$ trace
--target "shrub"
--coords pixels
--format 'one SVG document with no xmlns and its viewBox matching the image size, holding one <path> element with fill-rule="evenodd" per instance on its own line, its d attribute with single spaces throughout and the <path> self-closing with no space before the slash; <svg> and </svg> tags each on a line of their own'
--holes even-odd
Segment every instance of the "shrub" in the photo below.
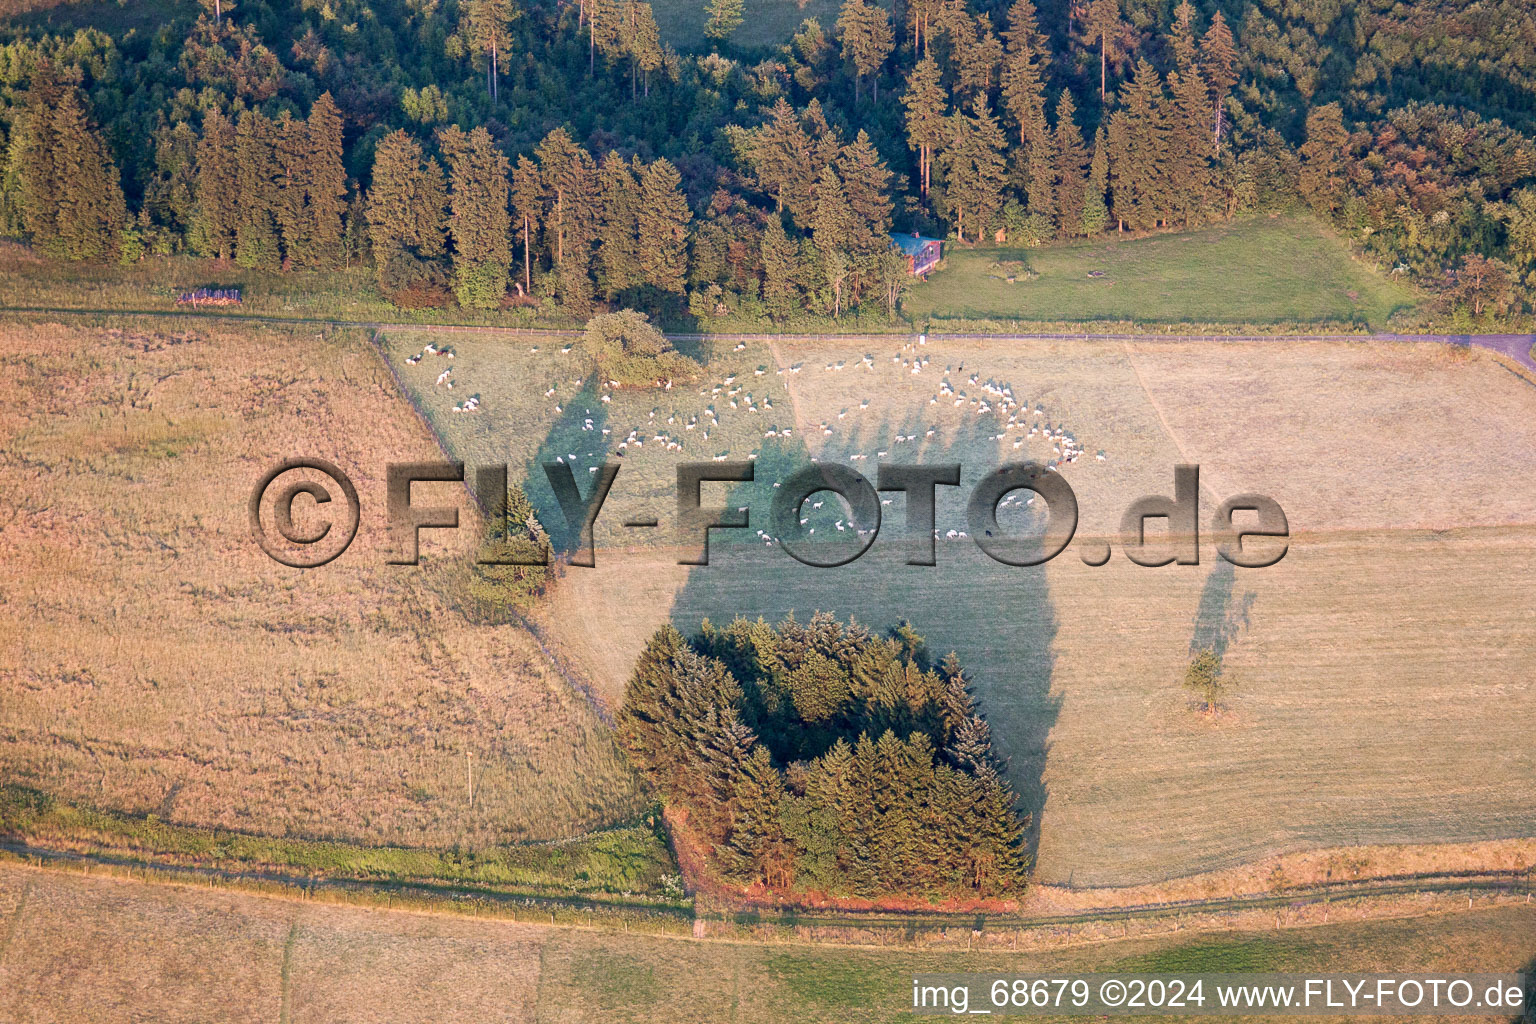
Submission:
<svg viewBox="0 0 1536 1024">
<path fill-rule="evenodd" d="M 701 371 L 698 363 L 674 350 L 664 335 L 651 323 L 645 314 L 627 309 L 616 313 L 599 315 L 588 322 L 582 345 L 586 355 L 602 382 L 615 382 L 620 386 L 647 386 L 668 380 L 676 382 L 691 380 Z"/>
</svg>

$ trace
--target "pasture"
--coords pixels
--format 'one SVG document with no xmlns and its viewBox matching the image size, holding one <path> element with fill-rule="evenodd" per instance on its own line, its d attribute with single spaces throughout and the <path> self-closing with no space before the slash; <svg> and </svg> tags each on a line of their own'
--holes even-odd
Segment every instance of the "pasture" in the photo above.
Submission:
<svg viewBox="0 0 1536 1024">
<path fill-rule="evenodd" d="M 1536 834 L 1529 798 L 1536 627 L 1524 597 L 1536 583 L 1535 388 L 1489 355 L 1441 346 L 1352 342 L 1089 342 L 994 340 L 897 345 L 889 339 L 717 346 L 704 380 L 667 391 L 617 391 L 607 403 L 578 383 L 582 369 L 562 341 L 455 339 L 454 391 L 432 385 L 439 363 L 408 368 L 405 381 L 456 455 L 471 463 L 503 455 L 528 469 L 557 452 L 587 488 L 588 470 L 637 430 L 597 528 L 597 569 L 569 569 L 544 616 L 558 649 L 611 705 L 619 701 L 634 655 L 657 625 L 831 610 L 883 630 L 909 620 L 938 656 L 954 649 L 970 672 L 1024 805 L 1036 814 L 1039 879 L 1060 885 L 1119 886 L 1154 882 L 1317 847 L 1471 842 Z M 881 461 L 960 461 L 964 487 L 940 489 L 937 567 L 903 565 L 904 498 L 893 494 L 872 549 L 841 569 L 808 569 L 762 536 L 773 481 L 811 456 L 846 463 L 873 478 Z M 1272 568 L 1232 570 L 1205 537 L 1200 566 L 1137 567 L 1118 552 L 1120 514 L 1138 496 L 1171 493 L 1174 463 L 1200 464 L 1202 529 L 1224 497 L 1254 490 L 1274 497 L 1290 517 L 1290 553 Z M 1078 497 L 1082 520 L 1074 546 L 1042 568 L 1004 567 L 961 536 L 968 485 L 1005 459 L 1059 459 L 1058 450 L 1084 453 L 1059 469 Z M 749 507 L 753 529 L 715 532 L 709 567 L 682 567 L 670 523 L 677 461 L 758 456 L 753 485 L 706 485 L 705 504 Z M 1214 646 L 1239 686 L 1218 717 L 1196 713 L 1179 681 L 1194 649 Z M 835 499 L 806 519 L 826 537 L 848 514 Z M 549 523 L 560 519 L 539 473 L 528 488 Z M 1090 567 L 1079 555 L 1108 541 L 1117 551 L 1105 567 Z M 1039 526 L 1033 508 L 1006 511 L 1009 529 Z M 421 337 L 390 338 L 392 360 L 420 349 Z M 641 513 L 661 520 L 659 530 L 625 530 L 620 523 Z M 476 413 L 452 413 L 451 406 L 478 393 Z"/>
<path fill-rule="evenodd" d="M 97 808 L 256 835 L 409 846 L 479 846 L 570 837 L 634 819 L 647 804 L 605 726 L 523 630 L 471 621 L 459 613 L 458 566 L 471 550 L 473 530 L 430 548 L 422 568 L 389 566 L 383 500 L 386 462 L 441 457 L 360 333 L 123 321 L 115 330 L 13 322 L 0 330 L 0 692 L 0 772 L 8 782 Z M 259 476 L 277 462 L 299 454 L 329 458 L 351 475 L 362 497 L 362 527 L 347 554 L 322 569 L 292 570 L 267 558 L 251 539 L 245 504 Z M 462 498 L 463 490 L 444 484 L 417 490 L 422 497 Z"/>
<path fill-rule="evenodd" d="M 206 1020 L 312 1022 L 349 1021 L 640 1021 L 667 1019 L 744 1024 L 775 1021 L 893 1022 L 912 1019 L 905 1007 L 913 972 L 1174 971 L 1414 972 L 1475 969 L 1492 972 L 1528 971 L 1536 941 L 1536 911 L 1523 905 L 1281 930 L 1186 933 L 1098 942 L 1047 951 L 945 951 L 704 941 L 374 910 L 263 898 L 237 892 L 163 886 L 0 867 L 0 1017 L 19 1020 L 70 1020 L 91 1024 L 129 1020 L 147 1004 L 165 1024 Z"/>
<path fill-rule="evenodd" d="M 913 289 L 902 310 L 911 321 L 939 331 L 946 320 L 1013 320 L 1043 322 L 1133 321 L 1137 323 L 1367 324 L 1380 331 L 1393 312 L 1411 309 L 1418 301 L 1413 291 L 1353 259 L 1344 244 L 1328 229 L 1309 216 L 1253 217 L 1194 231 L 1119 240 L 1112 233 L 1101 238 L 1034 249 L 967 248 L 948 243 L 941 268 Z"/>
</svg>

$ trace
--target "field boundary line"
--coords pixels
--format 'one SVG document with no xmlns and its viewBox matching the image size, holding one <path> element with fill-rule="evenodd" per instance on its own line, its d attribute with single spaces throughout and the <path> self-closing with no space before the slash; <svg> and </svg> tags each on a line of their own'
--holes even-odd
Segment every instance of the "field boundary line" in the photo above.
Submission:
<svg viewBox="0 0 1536 1024">
<path fill-rule="evenodd" d="M 610 921 L 595 913 L 576 923 L 556 921 L 557 909 L 591 912 L 599 903 L 619 918 L 626 909 L 648 912 L 658 920 L 699 921 L 738 926 L 780 925 L 786 928 L 855 929 L 911 935 L 960 929 L 999 932 L 1070 928 L 1075 926 L 1179 918 L 1187 914 L 1233 914 L 1247 911 L 1293 909 L 1339 902 L 1428 895 L 1467 894 L 1470 906 L 1475 893 L 1531 898 L 1534 880 L 1530 869 L 1392 875 L 1375 880 L 1332 883 L 1286 891 L 1103 908 L 1062 914 L 1019 915 L 960 912 L 839 911 L 766 913 L 760 908 L 702 910 L 697 907 L 633 906 L 562 897 L 524 897 L 509 893 L 412 883 L 232 871 L 202 866 L 182 866 L 61 851 L 8 841 L 0 843 L 0 861 L 24 865 L 35 870 L 100 877 L 91 868 L 102 867 L 114 879 L 160 885 L 205 887 L 217 884 L 267 898 L 313 901 L 323 892 L 327 902 L 384 910 L 504 919 L 497 911 L 508 911 L 512 922 L 543 927 L 610 927 Z M 517 915 L 518 907 L 540 909 L 551 914 L 551 922 Z M 689 933 L 646 929 L 647 934 L 696 941 Z M 840 943 L 800 937 L 816 945 L 871 945 L 866 943 Z M 716 934 L 711 941 L 741 941 Z M 401 906 L 388 902 L 394 897 L 403 897 Z"/>
</svg>

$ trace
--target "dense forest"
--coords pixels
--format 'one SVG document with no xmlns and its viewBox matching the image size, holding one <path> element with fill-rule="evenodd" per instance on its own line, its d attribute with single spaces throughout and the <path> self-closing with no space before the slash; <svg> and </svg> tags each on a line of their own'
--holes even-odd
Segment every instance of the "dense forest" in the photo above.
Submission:
<svg viewBox="0 0 1536 1024">
<path fill-rule="evenodd" d="M 908 278 L 886 235 L 892 229 L 1009 245 L 1192 226 L 1307 202 L 1386 268 L 1428 285 L 1474 318 L 1523 309 L 1520 289 L 1536 278 L 1536 15 L 1519 2 L 1303 0 L 1013 0 L 897 0 L 894 9 L 848 0 L 832 25 L 809 19 L 780 49 L 746 51 L 730 41 L 755 0 L 709 0 L 710 53 L 678 53 L 663 39 L 652 4 L 638 0 L 205 0 L 158 23 L 133 22 L 107 3 L 71 7 L 90 27 L 51 33 L 36 16 L 12 18 L 0 50 L 0 115 L 7 157 L 0 185 L 0 232 L 57 259 L 108 260 L 183 253 L 277 271 L 372 263 L 381 291 L 399 305 L 534 306 L 583 320 L 603 305 L 641 308 L 669 322 L 729 313 L 772 320 L 894 312 Z"/>
<path fill-rule="evenodd" d="M 705 625 L 692 643 L 668 625 L 656 633 L 636 665 L 618 721 L 619 736 L 641 769 L 709 849 L 710 867 L 727 881 L 775 889 L 867 898 L 891 895 L 970 898 L 1018 894 L 1028 865 L 1012 793 L 992 752 L 988 726 L 979 714 L 953 654 L 936 670 L 927 665 L 921 638 L 905 626 L 885 638 L 822 613 L 803 625 L 791 618 L 776 626 L 739 619 L 723 630 Z"/>
</svg>

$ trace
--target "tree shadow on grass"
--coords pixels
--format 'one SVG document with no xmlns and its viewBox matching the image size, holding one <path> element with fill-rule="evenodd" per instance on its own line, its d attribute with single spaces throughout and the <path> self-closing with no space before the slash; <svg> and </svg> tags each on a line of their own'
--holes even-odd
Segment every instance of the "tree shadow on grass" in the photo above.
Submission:
<svg viewBox="0 0 1536 1024">
<path fill-rule="evenodd" d="M 853 619 L 882 634 L 907 621 L 923 638 L 934 661 L 953 649 L 958 654 L 992 730 L 996 751 L 1008 759 L 1008 775 L 1018 796 L 1019 811 L 1030 816 L 1026 850 L 1033 859 L 1048 795 L 1044 776 L 1050 733 L 1060 711 L 1060 698 L 1050 692 L 1057 624 L 1044 566 L 1016 567 L 995 562 L 959 531 L 968 531 L 964 503 L 976 481 L 997 465 L 994 423 L 979 422 L 927 436 L 927 424 L 914 415 L 899 423 L 886 422 L 863 431 L 852 429 L 822 447 L 819 460 L 856 469 L 875 484 L 880 461 L 905 464 L 963 463 L 961 487 L 938 487 L 936 566 L 908 566 L 904 495 L 883 491 L 882 522 L 872 546 L 856 560 L 833 569 L 807 566 L 756 532 L 769 529 L 774 486 L 811 460 L 802 437 L 763 445 L 755 464 L 755 481 L 733 487 L 727 503 L 730 508 L 749 507 L 751 524 L 746 530 L 714 531 L 708 565 L 693 569 L 672 610 L 672 623 L 686 635 L 696 633 L 705 617 L 721 625 L 738 616 L 777 622 L 792 613 L 803 622 L 818 610 Z M 806 528 L 846 545 L 851 537 L 848 509 L 830 491 L 814 495 L 802 510 Z M 1000 517 L 1010 533 L 1042 532 L 1044 517 L 1020 505 Z"/>
<path fill-rule="evenodd" d="M 1252 607 L 1257 593 L 1249 590 L 1234 600 L 1235 567 L 1225 559 L 1218 558 L 1216 565 L 1208 575 L 1204 584 L 1192 631 L 1189 652 L 1191 656 L 1209 648 L 1222 662 L 1230 646 L 1249 626 Z"/>
</svg>

